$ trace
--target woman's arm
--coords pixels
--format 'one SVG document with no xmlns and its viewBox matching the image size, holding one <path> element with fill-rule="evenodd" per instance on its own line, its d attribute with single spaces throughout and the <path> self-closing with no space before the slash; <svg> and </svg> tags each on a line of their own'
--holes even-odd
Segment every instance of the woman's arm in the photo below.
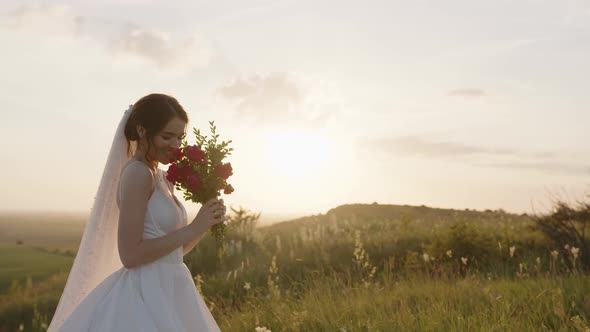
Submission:
<svg viewBox="0 0 590 332">
<path fill-rule="evenodd" d="M 203 233 L 198 235 L 188 242 L 183 245 L 183 256 L 187 255 L 196 245 L 204 236 L 204 234 L 207 232 L 203 232 Z"/>
<path fill-rule="evenodd" d="M 194 243 L 193 246 L 196 245 L 195 238 L 199 239 L 203 237 L 207 230 L 196 231 L 194 225 L 189 225 L 186 226 L 161 237 L 149 239 L 144 239 L 137 245 L 134 256 L 130 256 L 124 263 L 124 267 L 131 268 L 152 262 L 168 254 L 182 245 L 183 249 L 183 256 L 186 254 L 185 251 L 189 243 Z"/>
<path fill-rule="evenodd" d="M 183 256 L 187 255 L 196 245 L 204 236 L 204 233 L 196 236 L 188 242 L 183 244 Z M 173 194 L 174 196 L 173 189 L 174 191 L 174 186 L 169 181 L 165 181 L 172 196 Z"/>
<path fill-rule="evenodd" d="M 144 220 L 148 202 L 151 192 L 153 178 L 149 170 L 138 163 L 134 163 L 127 167 L 121 177 L 121 188 L 118 239 L 119 254 L 123 265 L 127 268 L 133 268 L 156 260 L 170 253 L 174 250 L 192 241 L 197 238 L 201 238 L 206 233 L 207 228 L 196 223 L 192 223 L 188 225 L 161 237 L 150 239 L 143 239 Z"/>
</svg>

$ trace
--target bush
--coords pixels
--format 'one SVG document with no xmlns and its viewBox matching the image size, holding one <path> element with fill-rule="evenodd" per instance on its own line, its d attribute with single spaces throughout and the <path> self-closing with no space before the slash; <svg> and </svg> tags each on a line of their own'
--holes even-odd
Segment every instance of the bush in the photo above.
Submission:
<svg viewBox="0 0 590 332">
<path fill-rule="evenodd" d="M 571 268 L 574 264 L 575 259 L 579 259 L 579 266 L 584 269 L 590 269 L 590 241 L 587 229 L 590 227 L 590 203 L 578 203 L 578 207 L 573 207 L 562 201 L 556 201 L 553 212 L 545 215 L 538 215 L 533 217 L 536 227 L 562 251 L 566 257 L 574 255 L 574 259 L 568 262 Z"/>
</svg>

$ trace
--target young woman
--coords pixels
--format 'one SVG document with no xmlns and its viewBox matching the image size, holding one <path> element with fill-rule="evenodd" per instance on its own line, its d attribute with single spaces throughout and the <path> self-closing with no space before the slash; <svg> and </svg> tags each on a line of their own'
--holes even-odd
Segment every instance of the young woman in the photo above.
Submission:
<svg viewBox="0 0 590 332">
<path fill-rule="evenodd" d="M 48 331 L 219 331 L 219 328 L 195 286 L 192 277 L 182 258 L 192 249 L 212 225 L 224 221 L 226 208 L 221 199 L 213 199 L 203 205 L 194 219 L 188 224 L 186 210 L 173 193 L 174 187 L 166 178 L 166 172 L 158 168 L 158 163 L 169 164 L 169 149 L 179 147 L 188 123 L 188 116 L 176 99 L 165 94 L 151 94 L 142 98 L 126 111 L 117 129 L 91 214 L 64 290 Z"/>
</svg>

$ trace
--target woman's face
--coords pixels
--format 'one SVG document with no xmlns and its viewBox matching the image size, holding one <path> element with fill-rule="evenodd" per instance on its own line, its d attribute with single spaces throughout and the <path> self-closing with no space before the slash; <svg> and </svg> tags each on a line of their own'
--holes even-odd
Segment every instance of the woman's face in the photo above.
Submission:
<svg viewBox="0 0 590 332">
<path fill-rule="evenodd" d="M 186 122 L 175 116 L 161 131 L 154 136 L 151 146 L 150 153 L 152 160 L 156 160 L 162 164 L 166 164 L 170 163 L 168 151 L 173 148 L 179 148 L 183 139 L 186 136 L 185 132 Z"/>
</svg>

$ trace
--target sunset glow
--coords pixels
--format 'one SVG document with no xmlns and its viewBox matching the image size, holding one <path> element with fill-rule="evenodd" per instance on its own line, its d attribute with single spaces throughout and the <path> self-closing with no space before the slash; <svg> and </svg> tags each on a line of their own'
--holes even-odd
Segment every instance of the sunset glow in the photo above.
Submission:
<svg viewBox="0 0 590 332">
<path fill-rule="evenodd" d="M 208 131 L 208 121 L 214 120 L 224 138 L 233 140 L 234 192 L 225 201 L 270 214 L 283 212 L 320 213 L 344 203 L 365 202 L 418 205 L 465 209 L 502 209 L 526 213 L 548 204 L 548 197 L 558 195 L 575 200 L 590 193 L 590 155 L 588 79 L 590 4 L 582 1 L 560 2 L 466 1 L 378 1 L 369 5 L 359 2 L 242 1 L 204 3 L 191 1 L 174 1 L 174 6 L 155 1 L 35 1 L 5 0 L 0 6 L 0 41 L 4 47 L 0 70 L 5 89 L 0 99 L 6 114 L 0 126 L 7 143 L 18 137 L 18 144 L 4 144 L 5 173 L 0 210 L 75 211 L 86 212 L 90 209 L 115 128 L 126 107 L 148 93 L 159 92 L 175 96 L 187 111 L 191 126 Z M 190 213 L 197 209 L 188 203 Z"/>
<path fill-rule="evenodd" d="M 270 165 L 270 169 L 279 176 L 290 177 L 298 177 L 315 176 L 325 172 L 334 161 L 333 153 L 335 148 L 328 138 L 320 133 L 311 130 L 307 131 L 301 130 L 275 131 L 264 138 L 265 144 L 263 154 Z"/>
</svg>

